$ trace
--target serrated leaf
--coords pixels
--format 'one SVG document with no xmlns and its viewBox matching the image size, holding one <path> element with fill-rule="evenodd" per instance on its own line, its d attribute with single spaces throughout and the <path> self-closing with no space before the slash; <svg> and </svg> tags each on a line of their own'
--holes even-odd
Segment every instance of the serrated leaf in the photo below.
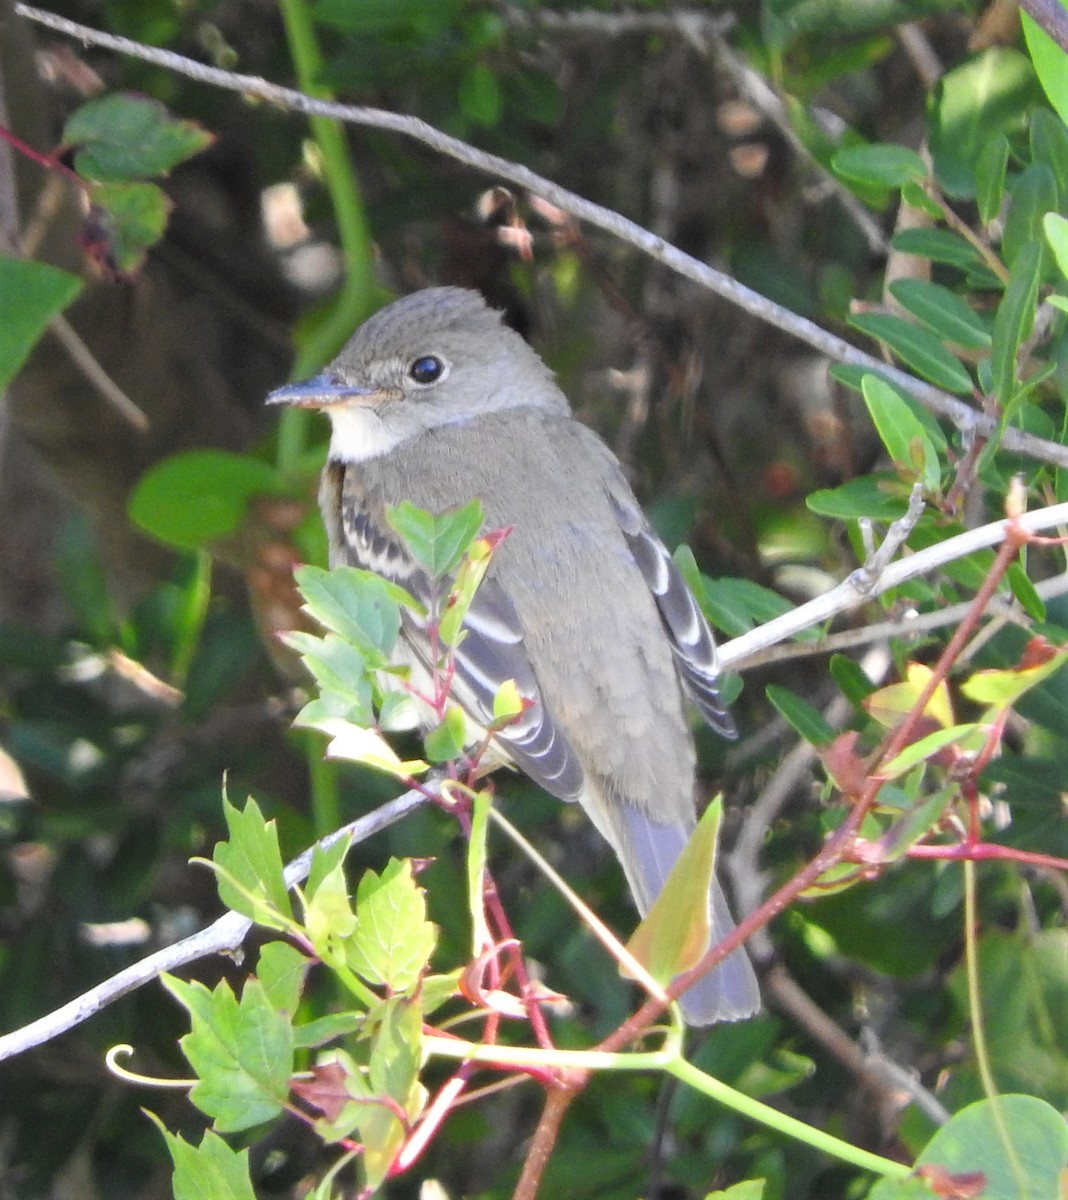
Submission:
<svg viewBox="0 0 1068 1200">
<path fill-rule="evenodd" d="M 328 570 L 306 565 L 295 570 L 294 576 L 304 601 L 304 610 L 325 628 L 358 648 L 374 667 L 383 666 L 388 662 L 399 632 L 401 607 L 419 608 L 404 589 L 371 572 L 351 567 L 338 567 Z"/>
<path fill-rule="evenodd" d="M 386 516 L 390 525 L 404 540 L 413 557 L 436 579 L 442 578 L 458 566 L 463 555 L 482 526 L 482 505 L 477 499 L 466 504 L 436 515 L 423 510 L 408 502 L 387 507 Z"/>
<path fill-rule="evenodd" d="M 331 737 L 326 750 L 327 757 L 362 763 L 404 780 L 428 770 L 428 764 L 421 760 L 401 760 L 378 730 L 359 726 L 337 719 L 328 719 L 313 726 Z"/>
<path fill-rule="evenodd" d="M 464 712 L 456 704 L 447 708 L 444 719 L 424 736 L 424 746 L 428 759 L 433 763 L 453 762 L 461 757 L 468 738 L 466 719 Z"/>
<path fill-rule="evenodd" d="M 303 990 L 304 981 L 311 966 L 309 958 L 286 941 L 276 940 L 262 945 L 257 959 L 256 976 L 264 990 L 267 1000 L 276 1011 L 285 1012 L 291 1016 L 296 1012 Z"/>
<path fill-rule="evenodd" d="M 355 1010 L 331 1014 L 294 1027 L 294 1044 L 297 1049 L 315 1049 L 343 1039 L 360 1030 L 367 1020 L 367 1014 Z"/>
<path fill-rule="evenodd" d="M 230 878 L 219 875 L 217 881 L 220 898 L 227 907 L 269 927 L 285 929 L 292 916 L 290 899 L 285 881 L 275 822 L 265 820 L 255 800 L 249 798 L 244 809 L 239 811 L 224 795 L 223 808 L 230 839 L 216 844 L 211 860 Z"/>
<path fill-rule="evenodd" d="M 991 342 L 991 333 L 986 321 L 960 297 L 945 287 L 925 280 L 904 278 L 890 285 L 890 292 L 902 306 L 939 337 L 953 344 L 972 349 L 987 349 Z"/>
<path fill-rule="evenodd" d="M 52 319 L 71 303 L 82 290 L 83 282 L 76 276 L 47 264 L 0 256 L 0 391 L 14 378 Z"/>
<path fill-rule="evenodd" d="M 286 487 L 276 468 L 258 458 L 219 450 L 199 450 L 174 454 L 148 470 L 140 479 L 129 500 L 128 513 L 132 521 L 150 535 L 170 545 L 186 549 L 206 548 L 219 539 L 235 532 L 245 520 L 248 504 L 255 496 L 282 494 Z"/>
<path fill-rule="evenodd" d="M 858 313 L 849 317 L 850 325 L 886 343 L 901 360 L 920 376 L 937 386 L 956 394 L 970 394 L 973 389 L 972 380 L 959 360 L 928 330 L 893 315 L 881 313 Z"/>
<path fill-rule="evenodd" d="M 175 1200 L 256 1200 L 256 1195 L 250 1180 L 248 1147 L 236 1152 L 218 1134 L 208 1129 L 197 1147 L 166 1130 L 155 1114 L 148 1113 L 164 1137 L 174 1168 L 170 1186 Z"/>
<path fill-rule="evenodd" d="M 1016 389 L 1017 355 L 1020 347 L 1030 335 L 1033 326 L 1039 290 L 1041 266 L 1041 248 L 1037 242 L 1030 244 L 1019 252 L 1014 263 L 1011 279 L 997 310 L 993 325 L 991 362 L 992 382 L 996 396 L 1003 406 L 1008 406 Z"/>
<path fill-rule="evenodd" d="M 835 731 L 812 705 L 791 691 L 778 685 L 769 685 L 765 690 L 766 697 L 793 729 L 806 741 L 815 746 L 831 745 L 835 738 Z"/>
<path fill-rule="evenodd" d="M 281 1114 L 288 1099 L 289 1083 L 293 1068 L 293 1039 L 289 1019 L 272 1008 L 262 987 L 255 977 L 246 981 L 239 1000 L 224 980 L 212 992 L 198 982 L 186 982 L 165 974 L 161 981 L 190 1014 L 192 1029 L 178 1043 L 199 1078 L 189 1098 L 212 1119 L 220 1132 L 235 1132 L 254 1127 Z"/>
<path fill-rule="evenodd" d="M 83 177 L 103 182 L 114 183 L 167 174 L 173 167 L 209 146 L 215 139 L 195 122 L 173 119 L 162 104 L 148 97 L 119 93 L 88 101 L 69 117 L 63 129 L 63 145 L 75 148 L 74 167 Z"/>
<path fill-rule="evenodd" d="M 658 982 L 666 985 L 676 975 L 695 966 L 708 947 L 710 932 L 708 897 L 715 871 L 718 834 L 722 816 L 722 800 L 717 796 L 706 810 L 671 871 L 659 895 L 627 944 L 630 951 Z"/>
<path fill-rule="evenodd" d="M 356 900 L 357 931 L 346 947 L 349 966 L 371 985 L 387 987 L 393 993 L 409 991 L 416 986 L 425 971 L 436 942 L 436 927 L 426 920 L 426 903 L 423 891 L 415 881 L 409 861 L 392 859 L 380 876 L 372 871 L 366 872 L 358 886 Z"/>
</svg>

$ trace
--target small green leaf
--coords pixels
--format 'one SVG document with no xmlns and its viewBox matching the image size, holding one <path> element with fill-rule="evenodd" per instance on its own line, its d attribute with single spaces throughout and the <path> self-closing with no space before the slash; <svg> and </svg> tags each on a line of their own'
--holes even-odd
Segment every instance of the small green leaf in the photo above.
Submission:
<svg viewBox="0 0 1068 1200">
<path fill-rule="evenodd" d="M 524 701 L 514 680 L 508 679 L 500 686 L 494 696 L 492 716 L 495 724 L 506 724 L 522 713 L 524 709 Z"/>
<path fill-rule="evenodd" d="M 151 468 L 140 479 L 129 501 L 128 510 L 131 520 L 147 533 L 168 544 L 186 549 L 199 549 L 237 530 L 244 520 L 250 499 L 258 495 L 284 493 L 284 482 L 276 469 L 258 458 L 219 450 L 196 450 L 173 455 Z"/>
<path fill-rule="evenodd" d="M 877 689 L 857 662 L 843 654 L 832 654 L 828 664 L 831 674 L 843 695 L 854 705 L 859 705 Z"/>
<path fill-rule="evenodd" d="M 1003 405 L 1008 405 L 1016 389 L 1016 377 L 1017 355 L 1020 347 L 1030 335 L 1033 325 L 1039 290 L 1042 252 L 1039 243 L 1032 243 L 1019 252 L 1013 266 L 1012 277 L 998 308 L 993 324 L 991 362 L 992 380 L 996 396 Z"/>
<path fill-rule="evenodd" d="M 305 602 L 304 609 L 320 624 L 354 646 L 375 666 L 385 666 L 394 648 L 400 630 L 400 607 L 416 608 L 416 603 L 403 589 L 371 572 L 351 567 L 336 567 L 331 570 L 305 565 L 294 571 L 294 578 Z"/>
<path fill-rule="evenodd" d="M 988 731 L 983 725 L 970 723 L 939 729 L 911 743 L 903 751 L 878 768 L 878 777 L 885 779 L 893 779 L 905 774 L 921 763 L 931 758 L 948 745 L 955 744 L 964 749 L 979 749 Z"/>
<path fill-rule="evenodd" d="M 849 323 L 854 327 L 886 343 L 912 370 L 936 386 L 957 394 L 969 394 L 973 389 L 972 380 L 958 359 L 948 351 L 940 340 L 927 330 L 893 315 L 881 313 L 860 313 L 850 316 Z"/>
<path fill-rule="evenodd" d="M 976 247 L 959 235 L 944 229 L 916 228 L 903 230 L 895 234 L 891 240 L 891 246 L 898 251 L 964 270 L 982 265 L 982 257 Z"/>
<path fill-rule="evenodd" d="M 863 380 L 862 389 L 872 420 L 892 460 L 900 466 L 908 470 L 916 469 L 916 446 L 921 460 L 920 474 L 927 489 L 936 490 L 940 481 L 940 468 L 936 451 L 922 425 L 894 387 L 878 376 L 870 375 Z"/>
<path fill-rule="evenodd" d="M 424 736 L 424 745 L 427 757 L 433 763 L 453 762 L 461 757 L 468 738 L 466 720 L 463 710 L 454 705 L 448 708 L 442 721 Z"/>
<path fill-rule="evenodd" d="M 988 140 L 980 152 L 976 165 L 977 204 L 981 220 L 985 225 L 992 221 L 999 213 L 1004 192 L 1009 150 L 1008 140 L 1002 132 Z"/>
<path fill-rule="evenodd" d="M 378 730 L 359 726 L 340 719 L 329 719 L 305 723 L 328 735 L 331 739 L 327 746 L 326 756 L 365 764 L 404 781 L 427 770 L 429 765 L 421 760 L 401 760 Z"/>
<path fill-rule="evenodd" d="M 434 515 L 407 502 L 387 508 L 387 521 L 403 538 L 413 556 L 435 579 L 440 579 L 458 566 L 463 555 L 482 526 L 482 508 L 479 500 L 473 500 L 465 505 Z"/>
<path fill-rule="evenodd" d="M 1068 278 L 1068 221 L 1058 213 L 1050 212 L 1043 217 L 1043 229 L 1047 241 L 1052 251 L 1056 263 L 1062 275 Z M 1050 297 L 1051 303 L 1055 297 Z"/>
<path fill-rule="evenodd" d="M 340 718 L 358 725 L 371 725 L 374 720 L 371 667 L 367 658 L 360 650 L 333 634 L 320 638 L 298 631 L 283 635 L 283 642 L 299 652 L 305 665 L 316 681 L 321 694 L 305 705 L 293 723 L 306 728 L 319 728 L 324 719 Z"/>
<path fill-rule="evenodd" d="M 291 1016 L 296 1013 L 303 991 L 304 982 L 311 965 L 310 960 L 292 945 L 282 940 L 266 942 L 259 951 L 256 970 L 256 976 L 263 988 L 267 1000 L 275 1011 L 284 1012 Z"/>
<path fill-rule="evenodd" d="M 916 151 L 897 144 L 873 144 L 846 147 L 832 156 L 831 167 L 839 177 L 849 182 L 892 187 L 900 187 L 909 182 L 926 178 L 928 173 L 924 160 Z"/>
<path fill-rule="evenodd" d="M 230 839 L 216 844 L 212 860 L 229 878 L 218 876 L 219 897 L 227 907 L 270 927 L 285 929 L 293 913 L 285 880 L 275 821 L 265 821 L 255 800 L 249 798 L 244 809 L 239 811 L 224 794 L 223 807 Z"/>
<path fill-rule="evenodd" d="M 1029 14 L 1021 10 L 1020 16 L 1026 42 L 1035 71 L 1050 102 L 1062 121 L 1068 124 L 1068 80 L 1065 73 L 1065 52 L 1034 20 Z"/>
<path fill-rule="evenodd" d="M 1011 707 L 1027 692 L 1040 684 L 1061 669 L 1068 657 L 1068 650 L 1061 650 L 1051 654 L 1047 660 L 1034 667 L 1002 669 L 988 669 L 977 671 L 961 685 L 961 693 L 976 703 L 1001 708 Z"/>
<path fill-rule="evenodd" d="M 0 256 L 0 391 L 13 379 L 46 329 L 50 320 L 64 310 L 80 293 L 84 284 L 78 277 L 46 264 Z"/>
<path fill-rule="evenodd" d="M 142 266 L 147 251 L 162 238 L 173 204 L 161 188 L 149 183 L 134 182 L 130 183 L 97 183 L 90 189 L 91 211 L 81 241 L 87 252 L 106 269 L 121 274 L 132 274 Z"/>
<path fill-rule="evenodd" d="M 445 647 L 454 647 L 462 635 L 464 622 L 471 604 L 489 568 L 498 540 L 495 536 L 477 537 L 468 547 L 461 561 L 447 599 L 439 624 L 439 638 Z"/>
<path fill-rule="evenodd" d="M 1057 188 L 1053 171 L 1044 163 L 1032 163 L 1022 171 L 1011 188 L 1011 198 L 1005 218 L 1001 248 L 1002 257 L 1007 266 L 1012 268 L 1020 251 L 1042 238 L 1042 224 L 1045 214 L 1057 208 Z"/>
<path fill-rule="evenodd" d="M 816 490 L 806 498 L 806 506 L 816 514 L 841 520 L 856 520 L 864 517 L 890 523 L 902 517 L 907 510 L 907 499 L 900 491 L 901 485 L 896 476 L 888 473 L 875 473 L 859 477 L 837 488 Z"/>
<path fill-rule="evenodd" d="M 791 602 L 771 590 L 749 580 L 722 577 L 715 580 L 710 580 L 703 589 L 705 600 L 703 607 L 711 622 L 730 636 L 736 636 L 790 610 L 793 606 Z"/>
<path fill-rule="evenodd" d="M 236 1152 L 215 1132 L 206 1130 L 199 1146 L 194 1146 L 177 1135 L 171 1134 L 153 1114 L 147 1113 L 163 1134 L 174 1166 L 171 1184 L 174 1200 L 204 1200 L 209 1197 L 213 1200 L 256 1200 L 256 1195 L 250 1180 L 248 1147 Z"/>
<path fill-rule="evenodd" d="M 1004 47 L 993 47 L 971 57 L 942 76 L 931 95 L 928 105 L 928 138 L 937 177 L 947 194 L 955 198 L 970 199 L 976 195 L 976 164 L 988 141 L 999 133 L 1011 134 L 1023 128 L 1025 116 L 1036 97 L 1036 81 L 1028 58 L 1017 50 Z"/>
<path fill-rule="evenodd" d="M 659 983 L 666 984 L 676 975 L 695 966 L 708 947 L 710 932 L 708 898 L 715 870 L 718 835 L 722 817 L 722 799 L 717 796 L 709 805 L 671 871 L 658 897 L 628 942 L 628 949 Z"/>
<path fill-rule="evenodd" d="M 1042 163 L 1049 167 L 1055 176 L 1058 196 L 1057 207 L 1063 209 L 1068 193 L 1068 128 L 1058 116 L 1042 107 L 1036 107 L 1030 114 L 1030 137 L 1032 161 Z"/>
<path fill-rule="evenodd" d="M 959 296 L 945 287 L 925 280 L 904 278 L 890 285 L 890 292 L 901 305 L 941 339 L 969 349 L 988 349 L 991 342 L 991 333 L 986 321 Z"/>
<path fill-rule="evenodd" d="M 163 104 L 145 97 L 122 92 L 87 102 L 74 112 L 65 124 L 62 141 L 65 146 L 75 148 L 74 167 L 85 178 L 103 182 L 123 182 L 165 174 L 181 162 L 209 146 L 213 136 L 192 121 L 172 119 Z"/>
<path fill-rule="evenodd" d="M 1046 607 L 1035 586 L 1020 562 L 1010 564 L 1007 574 L 1007 580 L 1013 594 L 1027 615 L 1036 622 L 1044 622 L 1046 618 Z"/>
<path fill-rule="evenodd" d="M 835 731 L 815 708 L 795 693 L 778 685 L 770 685 L 764 690 L 767 698 L 789 724 L 804 740 L 817 747 L 830 745 L 836 737 Z"/>
<path fill-rule="evenodd" d="M 500 119 L 502 106 L 502 95 L 496 76 L 488 66 L 480 62 L 476 62 L 461 77 L 458 89 L 458 99 L 461 112 L 470 120 L 480 125 L 487 126 L 496 125 Z"/>
<path fill-rule="evenodd" d="M 289 1018 L 273 1009 L 260 982 L 254 978 L 246 980 L 239 1000 L 226 981 L 220 982 L 212 992 L 199 982 L 186 982 L 165 974 L 161 982 L 190 1013 L 192 1031 L 180 1039 L 181 1048 L 199 1078 L 189 1095 L 194 1104 L 213 1119 L 220 1132 L 236 1132 L 251 1128 L 279 1115 L 287 1104 L 290 1078 L 293 1071 L 293 1037 Z"/>
<path fill-rule="evenodd" d="M 373 871 L 364 873 L 357 890 L 356 903 L 357 929 L 347 948 L 348 965 L 370 984 L 387 987 L 392 993 L 408 992 L 415 987 L 426 970 L 437 939 L 436 927 L 427 921 L 425 895 L 414 879 L 410 861 L 392 859 L 380 876 Z"/>
</svg>

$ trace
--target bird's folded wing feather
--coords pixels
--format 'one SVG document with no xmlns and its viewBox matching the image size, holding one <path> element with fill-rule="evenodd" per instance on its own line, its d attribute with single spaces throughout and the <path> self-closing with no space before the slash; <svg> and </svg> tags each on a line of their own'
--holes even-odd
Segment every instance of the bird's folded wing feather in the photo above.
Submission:
<svg viewBox="0 0 1068 1200">
<path fill-rule="evenodd" d="M 527 705 L 523 713 L 495 736 L 508 758 L 537 784 L 560 799 L 576 800 L 583 787 L 583 771 L 574 751 L 553 720 L 544 701 L 523 641 L 522 629 L 514 607 L 503 588 L 490 574 L 479 586 L 463 623 L 464 634 L 454 650 L 455 671 L 452 683 L 453 697 L 476 723 L 484 727 L 492 721 L 494 699 L 501 686 L 512 679 Z M 340 529 L 346 560 L 401 585 L 429 611 L 435 602 L 435 587 L 429 575 L 411 556 L 400 539 L 372 510 L 347 503 Z M 402 635 L 413 655 L 427 672 L 433 671 L 433 652 L 425 618 L 407 610 L 402 615 Z"/>
<path fill-rule="evenodd" d="M 737 732 L 729 713 L 721 698 L 718 685 L 719 662 L 711 632 L 696 600 L 666 548 L 652 531 L 640 509 L 627 503 L 617 494 L 609 495 L 618 522 L 634 560 L 654 597 L 670 642 L 677 669 L 693 702 L 709 725 L 724 737 L 736 737 Z"/>
</svg>

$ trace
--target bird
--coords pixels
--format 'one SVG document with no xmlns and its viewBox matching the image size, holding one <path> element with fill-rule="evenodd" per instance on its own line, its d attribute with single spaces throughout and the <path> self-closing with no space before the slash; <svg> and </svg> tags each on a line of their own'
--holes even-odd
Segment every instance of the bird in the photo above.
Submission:
<svg viewBox="0 0 1068 1200">
<path fill-rule="evenodd" d="M 703 613 L 666 548 L 652 529 L 613 453 L 595 432 L 579 421 L 545 361 L 476 291 L 454 287 L 429 287 L 392 302 L 368 317 L 322 374 L 272 391 L 267 402 L 323 410 L 332 426 L 319 497 L 332 566 L 357 566 L 396 582 L 424 601 L 434 586 L 387 520 L 387 509 L 406 501 L 436 514 L 478 498 L 487 530 L 507 530 L 470 605 L 454 659 L 452 697 L 480 728 L 490 724 L 496 691 L 511 679 L 526 703 L 519 720 L 495 732 L 495 753 L 558 799 L 578 802 L 618 857 L 639 911 L 647 914 L 696 825 L 696 760 L 689 707 L 724 737 L 738 736 L 719 692 L 717 650 Z M 741 946 L 679 997 L 688 1025 L 742 1019 L 759 1009 L 758 980 Z M 404 613 L 397 659 L 428 675 L 435 657 L 424 619 Z M 708 898 L 712 945 L 735 928 L 722 888 L 714 879 Z"/>
</svg>

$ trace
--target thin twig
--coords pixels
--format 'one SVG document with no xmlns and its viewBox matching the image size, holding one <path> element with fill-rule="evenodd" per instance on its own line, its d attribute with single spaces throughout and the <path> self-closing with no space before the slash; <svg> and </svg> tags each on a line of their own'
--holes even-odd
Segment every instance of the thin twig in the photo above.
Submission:
<svg viewBox="0 0 1068 1200">
<path fill-rule="evenodd" d="M 88 347 L 64 316 L 58 314 L 49 321 L 49 329 L 63 347 L 76 367 L 96 390 L 118 413 L 122 418 L 139 431 L 147 431 L 150 423 L 146 414 L 115 382 L 97 360 Z"/>
<path fill-rule="evenodd" d="M 0 1061 L 42 1044 L 77 1026 L 122 996 L 159 977 L 160 973 L 172 971 L 209 955 L 239 949 L 252 924 L 251 920 L 235 912 L 228 912 L 205 929 L 141 959 L 58 1009 L 19 1029 L 0 1037 Z M 320 840 L 316 845 L 323 849 L 346 837 L 354 843 L 364 840 L 399 820 L 417 807 L 427 802 L 425 795 L 413 789 Z M 285 873 L 287 887 L 306 879 L 311 866 L 314 847 L 307 850 L 286 866 Z"/>
<path fill-rule="evenodd" d="M 319 100 L 255 76 L 234 73 L 200 63 L 173 52 L 109 34 L 19 2 L 15 13 L 68 36 L 146 61 L 209 86 L 232 90 L 308 116 L 322 116 L 348 123 L 389 131 L 412 139 L 488 175 L 502 179 L 539 196 L 572 215 L 625 241 L 650 257 L 756 317 L 812 346 L 831 359 L 878 373 L 899 386 L 939 416 L 951 421 L 966 435 L 999 436 L 1006 449 L 1068 468 L 1068 448 L 1014 428 L 1000 429 L 997 419 L 869 354 L 807 319 L 773 302 L 618 213 L 583 198 L 522 165 L 481 150 L 443 132 L 418 118 L 363 106 L 352 106 Z"/>
<path fill-rule="evenodd" d="M 749 664 L 751 655 L 808 629 L 819 625 L 907 581 L 982 549 L 989 548 L 1003 542 L 1011 522 L 1005 519 L 966 532 L 887 565 L 876 579 L 861 569 L 826 593 L 724 644 L 718 652 L 723 669 L 736 671 Z M 1031 533 L 1068 523 L 1068 504 L 1059 504 L 1029 512 L 1015 520 L 1021 529 Z"/>
</svg>

